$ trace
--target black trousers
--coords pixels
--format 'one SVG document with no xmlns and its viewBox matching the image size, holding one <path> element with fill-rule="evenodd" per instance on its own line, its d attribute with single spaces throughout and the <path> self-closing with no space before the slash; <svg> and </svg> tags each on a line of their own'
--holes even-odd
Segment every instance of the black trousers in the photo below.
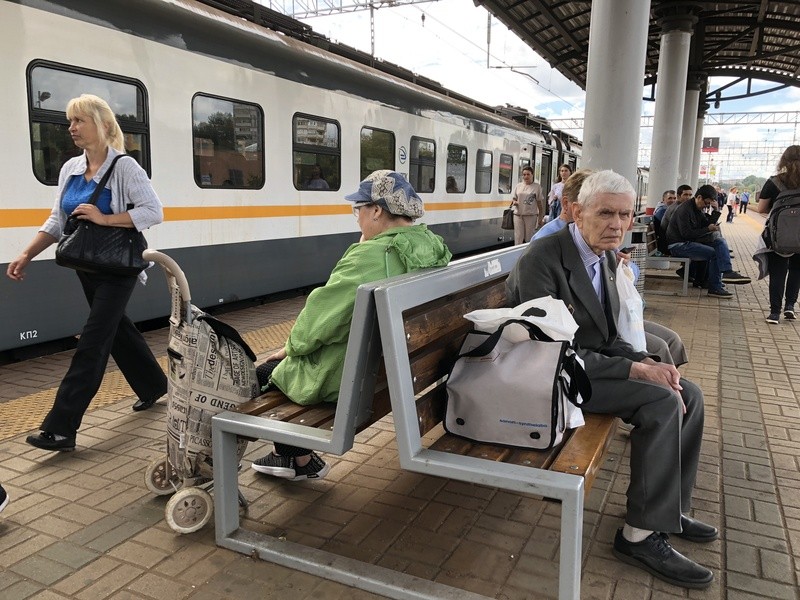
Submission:
<svg viewBox="0 0 800 600">
<path fill-rule="evenodd" d="M 90 314 L 82 332 L 70 366 L 57 391 L 54 404 L 41 426 L 42 431 L 73 437 L 79 428 L 84 414 L 102 382 L 109 356 L 113 356 L 127 382 L 140 399 L 147 400 L 159 398 L 167 392 L 167 379 L 140 332 L 125 314 L 126 306 L 137 282 L 137 277 L 125 277 L 77 271 L 85 295 L 90 307 Z"/>
<path fill-rule="evenodd" d="M 800 255 L 796 254 L 789 257 L 783 257 L 773 252 L 768 252 L 768 259 L 770 313 L 780 313 L 785 291 L 785 302 L 784 307 L 793 309 L 798 299 L 798 293 L 800 289 Z"/>
<path fill-rule="evenodd" d="M 267 391 L 272 387 L 273 390 L 278 388 L 270 382 L 271 373 L 280 362 L 280 360 L 273 360 L 271 361 L 266 361 L 260 365 L 258 365 L 256 370 L 259 386 L 263 391 Z M 298 457 L 310 454 L 310 450 L 276 442 L 274 444 L 276 454 L 287 457 Z"/>
</svg>

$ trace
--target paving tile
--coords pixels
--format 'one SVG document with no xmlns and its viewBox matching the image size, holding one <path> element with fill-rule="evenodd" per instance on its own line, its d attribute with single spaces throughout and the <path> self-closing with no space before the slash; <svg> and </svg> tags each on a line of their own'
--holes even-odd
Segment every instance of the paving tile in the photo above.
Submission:
<svg viewBox="0 0 800 600">
<path fill-rule="evenodd" d="M 14 564 L 11 568 L 14 572 L 28 579 L 39 583 L 43 585 L 48 586 L 71 573 L 72 569 L 70 566 L 38 555 L 33 555 Z"/>
</svg>

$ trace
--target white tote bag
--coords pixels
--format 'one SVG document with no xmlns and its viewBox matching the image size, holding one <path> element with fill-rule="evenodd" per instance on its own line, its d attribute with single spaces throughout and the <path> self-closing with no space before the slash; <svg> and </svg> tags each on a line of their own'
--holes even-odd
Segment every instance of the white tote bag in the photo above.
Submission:
<svg viewBox="0 0 800 600">
<path fill-rule="evenodd" d="M 646 351 L 646 340 L 644 326 L 643 311 L 644 307 L 642 299 L 635 287 L 633 270 L 623 262 L 618 265 L 616 281 L 620 304 L 617 326 L 619 335 L 635 349 L 640 352 Z"/>
</svg>

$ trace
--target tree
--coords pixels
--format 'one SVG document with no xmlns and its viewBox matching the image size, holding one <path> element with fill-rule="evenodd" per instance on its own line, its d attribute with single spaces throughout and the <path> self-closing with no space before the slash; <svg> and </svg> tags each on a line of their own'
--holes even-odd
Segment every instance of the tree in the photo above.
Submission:
<svg viewBox="0 0 800 600">
<path fill-rule="evenodd" d="M 210 139 L 214 144 L 215 150 L 235 150 L 235 135 L 233 115 L 230 113 L 217 112 L 210 115 L 206 121 L 198 124 L 193 127 L 193 135 L 196 137 Z"/>
</svg>

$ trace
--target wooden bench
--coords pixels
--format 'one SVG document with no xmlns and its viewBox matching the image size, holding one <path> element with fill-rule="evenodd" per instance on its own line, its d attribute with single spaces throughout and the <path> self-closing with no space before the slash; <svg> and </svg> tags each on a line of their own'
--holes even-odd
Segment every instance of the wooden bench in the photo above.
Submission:
<svg viewBox="0 0 800 600">
<path fill-rule="evenodd" d="M 684 269 L 682 290 L 680 295 L 684 296 L 688 296 L 688 290 L 690 266 L 692 259 L 684 257 L 676 257 L 660 254 L 658 250 L 655 230 L 652 223 L 648 223 L 646 234 L 647 252 L 647 268 L 658 268 L 654 266 L 656 262 L 680 263 Z M 648 290 L 649 293 L 669 295 L 677 295 L 676 293 L 657 290 Z"/>
<path fill-rule="evenodd" d="M 587 425 L 567 434 L 566 441 L 556 450 L 537 452 L 473 443 L 446 434 L 437 427 L 443 418 L 445 401 L 444 379 L 470 325 L 461 315 L 478 308 L 501 307 L 505 302 L 505 278 L 524 248 L 516 247 L 453 263 L 447 268 L 418 272 L 359 288 L 341 390 L 334 414 L 331 407 L 297 407 L 272 393 L 257 399 L 244 410 L 259 410 L 256 405 L 266 407 L 265 417 L 227 412 L 213 417 L 216 538 L 218 545 L 393 598 L 428 598 L 479 599 L 479 595 L 257 533 L 240 529 L 237 495 L 236 436 L 265 439 L 340 455 L 352 448 L 355 433 L 392 409 L 402 469 L 556 499 L 562 502 L 560 598 L 579 598 L 583 499 L 595 477 L 616 426 L 615 418 L 586 414 Z M 421 438 L 433 431 L 442 434 L 429 448 L 422 448 Z M 382 346 L 385 370 L 380 368 Z"/>
</svg>

